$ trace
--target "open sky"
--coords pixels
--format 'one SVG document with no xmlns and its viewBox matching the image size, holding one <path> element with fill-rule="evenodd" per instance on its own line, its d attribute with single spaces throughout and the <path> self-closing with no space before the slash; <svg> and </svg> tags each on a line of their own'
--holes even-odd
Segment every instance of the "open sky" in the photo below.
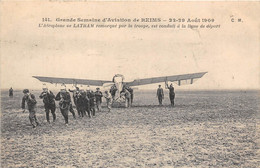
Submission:
<svg viewBox="0 0 260 168">
<path fill-rule="evenodd" d="M 186 2 L 171 3 L 161 2 L 153 3 L 149 2 L 143 3 L 134 2 L 130 3 L 96 3 L 28 2 L 2 2 L 1 7 L 1 81 L 1 89 L 12 88 L 17 89 L 27 88 L 40 89 L 42 86 L 41 82 L 33 78 L 32 75 L 55 77 L 69 77 L 87 79 L 96 79 L 111 80 L 114 74 L 120 73 L 125 76 L 126 81 L 142 78 L 181 74 L 208 71 L 205 76 L 192 85 L 178 87 L 182 89 L 259 89 L 259 65 L 260 61 L 259 44 L 259 2 L 216 2 L 212 3 L 208 2 L 200 3 Z M 43 17 L 50 17 L 53 21 L 57 18 L 91 18 L 114 17 L 121 18 L 144 18 L 148 17 L 165 18 L 177 17 L 190 18 L 214 18 L 216 23 L 222 26 L 218 29 L 144 29 L 69 29 L 37 28 Z M 237 19 L 241 18 L 243 22 L 231 22 L 231 18 Z M 157 87 L 152 85 L 139 88 L 149 89 Z"/>
</svg>

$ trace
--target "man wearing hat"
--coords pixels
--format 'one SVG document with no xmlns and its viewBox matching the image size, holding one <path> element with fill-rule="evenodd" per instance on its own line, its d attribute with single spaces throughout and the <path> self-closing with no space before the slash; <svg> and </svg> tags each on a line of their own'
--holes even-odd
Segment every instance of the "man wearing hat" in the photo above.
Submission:
<svg viewBox="0 0 260 168">
<path fill-rule="evenodd" d="M 159 103 L 159 105 L 162 105 L 162 100 L 164 99 L 164 95 L 163 90 L 161 87 L 161 85 L 159 85 L 157 91 L 157 95 Z"/>
<path fill-rule="evenodd" d="M 25 111 L 25 103 L 26 101 L 29 113 L 29 118 L 31 125 L 32 123 L 33 128 L 34 128 L 39 125 L 39 124 L 36 117 L 36 110 L 35 110 L 37 102 L 34 95 L 30 93 L 28 89 L 24 89 L 23 91 L 24 95 L 22 99 L 22 108 L 24 113 Z"/>
<path fill-rule="evenodd" d="M 50 123 L 49 118 L 49 112 L 51 111 L 53 118 L 53 122 L 55 122 L 56 118 L 55 109 L 56 111 L 55 98 L 54 94 L 50 91 L 48 89 L 44 84 L 43 88 L 43 92 L 42 92 L 39 97 L 42 99 L 43 99 L 43 101 L 45 109 L 47 122 Z"/>
<path fill-rule="evenodd" d="M 100 88 L 96 88 L 95 96 L 96 100 L 96 104 L 98 112 L 99 111 L 101 111 L 101 107 L 102 99 L 103 96 L 101 90 L 100 92 Z"/>
<path fill-rule="evenodd" d="M 65 120 L 65 123 L 67 126 L 68 122 L 68 111 L 70 110 L 70 111 L 73 115 L 74 119 L 75 118 L 75 114 L 73 110 L 72 112 L 70 109 L 71 109 L 71 97 L 69 93 L 66 89 L 66 86 L 64 85 L 62 85 L 62 87 L 59 93 L 56 95 L 55 100 L 60 101 L 59 103 L 60 109 L 61 112 Z"/>
</svg>

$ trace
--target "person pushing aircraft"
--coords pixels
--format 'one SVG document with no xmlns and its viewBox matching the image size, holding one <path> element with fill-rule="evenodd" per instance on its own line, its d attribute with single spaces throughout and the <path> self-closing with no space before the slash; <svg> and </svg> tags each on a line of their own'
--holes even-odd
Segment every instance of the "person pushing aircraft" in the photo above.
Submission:
<svg viewBox="0 0 260 168">
<path fill-rule="evenodd" d="M 43 91 L 38 98 L 43 99 L 44 107 L 45 109 L 47 122 L 50 123 L 49 116 L 49 112 L 51 111 L 53 118 L 53 122 L 55 122 L 56 118 L 55 109 L 56 111 L 55 98 L 54 94 L 50 91 L 48 89 L 45 84 L 42 89 L 43 89 Z"/>
<path fill-rule="evenodd" d="M 62 85 L 60 92 L 56 95 L 55 100 L 59 101 L 60 110 L 65 120 L 65 124 L 68 125 L 68 113 L 69 109 L 70 111 L 73 115 L 74 119 L 75 117 L 75 112 L 70 110 L 71 106 L 71 97 L 69 93 L 66 89 L 66 86 L 64 85 Z"/>
<path fill-rule="evenodd" d="M 23 91 L 24 95 L 22 99 L 22 108 L 24 113 L 25 111 L 25 103 L 27 103 L 27 105 L 29 113 L 29 118 L 30 122 L 33 127 L 34 128 L 39 125 L 39 123 L 36 116 L 36 106 L 37 102 L 35 98 L 34 94 L 31 94 L 28 89 L 24 89 Z"/>
<path fill-rule="evenodd" d="M 101 90 L 100 92 L 100 88 L 96 88 L 95 97 L 96 101 L 97 111 L 101 111 L 101 107 L 102 99 L 103 96 Z"/>
<path fill-rule="evenodd" d="M 171 83 L 169 88 L 168 83 L 166 83 L 166 86 L 169 90 L 169 96 L 172 108 L 174 106 L 174 102 L 175 96 L 174 88 L 172 83 Z"/>
</svg>

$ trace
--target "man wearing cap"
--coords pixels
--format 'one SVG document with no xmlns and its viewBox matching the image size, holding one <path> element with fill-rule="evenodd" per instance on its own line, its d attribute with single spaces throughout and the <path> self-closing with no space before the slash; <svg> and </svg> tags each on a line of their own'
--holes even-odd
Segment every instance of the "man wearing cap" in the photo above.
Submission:
<svg viewBox="0 0 260 168">
<path fill-rule="evenodd" d="M 50 123 L 49 118 L 49 112 L 51 111 L 53 118 L 53 122 L 55 122 L 56 118 L 55 109 L 56 111 L 55 98 L 54 94 L 50 91 L 48 89 L 45 85 L 43 88 L 43 92 L 41 93 L 39 97 L 42 99 L 43 99 L 44 107 L 45 109 L 47 122 Z"/>
<path fill-rule="evenodd" d="M 61 112 L 65 120 L 65 124 L 68 125 L 68 111 L 70 110 L 71 106 L 71 97 L 68 91 L 67 91 L 65 86 L 62 86 L 62 87 L 59 93 L 56 95 L 55 100 L 60 101 L 59 103 L 60 109 Z M 72 112 L 74 119 L 75 117 L 75 113 L 71 111 L 69 112 Z"/>
<path fill-rule="evenodd" d="M 29 113 L 29 118 L 31 125 L 32 123 L 33 128 L 34 128 L 39 125 L 39 124 L 36 117 L 36 110 L 35 110 L 37 102 L 34 95 L 30 93 L 28 89 L 24 89 L 23 91 L 24 95 L 22 99 L 22 108 L 24 113 L 25 111 L 25 103 L 26 101 Z"/>
<path fill-rule="evenodd" d="M 101 111 L 101 107 L 102 99 L 103 96 L 101 90 L 100 92 L 100 88 L 96 88 L 95 96 L 97 109 L 99 111 Z"/>
<path fill-rule="evenodd" d="M 171 103 L 172 108 L 174 106 L 174 102 L 175 96 L 173 84 L 170 84 L 170 88 L 168 85 L 167 83 L 166 86 L 169 90 L 169 96 Z"/>
<path fill-rule="evenodd" d="M 159 88 L 157 90 L 157 98 L 158 96 L 159 105 L 162 105 L 162 100 L 164 99 L 164 95 L 163 90 L 161 87 L 161 85 L 159 85 Z"/>
</svg>

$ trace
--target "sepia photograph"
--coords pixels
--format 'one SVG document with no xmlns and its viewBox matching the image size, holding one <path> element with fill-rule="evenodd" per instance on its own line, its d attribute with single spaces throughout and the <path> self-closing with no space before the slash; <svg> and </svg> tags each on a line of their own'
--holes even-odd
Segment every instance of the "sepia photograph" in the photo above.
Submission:
<svg viewBox="0 0 260 168">
<path fill-rule="evenodd" d="M 259 18 L 260 4 L 256 1 L 231 2 L 223 1 L 212 2 L 180 1 L 123 1 L 72 1 L 68 0 L 20 1 L 9 1 L 5 0 L 0 3 L 0 78 L 1 98 L 0 102 L 1 140 L 1 154 L 0 167 L 51 167 L 56 168 L 80 167 L 106 168 L 141 167 L 248 167 L 256 168 L 260 166 L 259 136 L 260 72 L 260 26 Z"/>
</svg>

